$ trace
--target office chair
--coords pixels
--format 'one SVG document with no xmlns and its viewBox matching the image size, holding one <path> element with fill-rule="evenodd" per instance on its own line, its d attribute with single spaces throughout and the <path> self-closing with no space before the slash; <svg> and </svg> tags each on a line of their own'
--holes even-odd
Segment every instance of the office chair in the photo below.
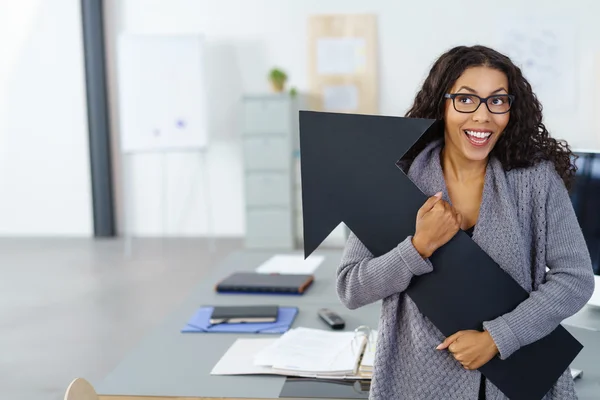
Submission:
<svg viewBox="0 0 600 400">
<path fill-rule="evenodd" d="M 64 398 L 64 400 L 100 400 L 95 390 L 91 384 L 86 380 L 82 378 L 76 378 L 71 382 L 66 391 Z"/>
</svg>

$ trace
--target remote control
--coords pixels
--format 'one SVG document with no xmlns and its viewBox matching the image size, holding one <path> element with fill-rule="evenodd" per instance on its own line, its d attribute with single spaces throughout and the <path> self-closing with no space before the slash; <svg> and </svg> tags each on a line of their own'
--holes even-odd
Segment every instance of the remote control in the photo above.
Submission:
<svg viewBox="0 0 600 400">
<path fill-rule="evenodd" d="M 337 314 L 331 310 L 326 308 L 321 308 L 318 312 L 319 317 L 328 324 L 331 328 L 335 330 L 342 329 L 345 327 L 345 321 Z"/>
</svg>

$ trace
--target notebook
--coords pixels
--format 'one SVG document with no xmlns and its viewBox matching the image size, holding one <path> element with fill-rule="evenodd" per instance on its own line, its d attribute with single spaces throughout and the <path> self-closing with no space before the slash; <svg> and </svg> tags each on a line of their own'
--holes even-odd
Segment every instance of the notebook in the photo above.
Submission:
<svg viewBox="0 0 600 400">
<path fill-rule="evenodd" d="M 277 339 L 249 339 L 241 338 L 236 340 L 211 371 L 211 375 L 240 375 L 263 374 L 332 379 L 370 379 L 372 374 L 367 371 L 361 372 L 361 361 L 369 340 L 368 336 L 358 332 L 342 332 L 299 327 L 290 330 Z"/>
<path fill-rule="evenodd" d="M 245 306 L 215 306 L 213 310 L 209 321 L 211 324 L 232 323 L 257 323 L 274 322 L 277 320 L 278 310 L 278 305 L 247 305 Z"/>
<path fill-rule="evenodd" d="M 246 293 L 269 294 L 303 294 L 312 283 L 315 277 L 310 274 L 267 274 L 252 272 L 237 272 L 230 275 L 218 283 L 215 288 L 216 291 L 222 293 Z"/>
</svg>

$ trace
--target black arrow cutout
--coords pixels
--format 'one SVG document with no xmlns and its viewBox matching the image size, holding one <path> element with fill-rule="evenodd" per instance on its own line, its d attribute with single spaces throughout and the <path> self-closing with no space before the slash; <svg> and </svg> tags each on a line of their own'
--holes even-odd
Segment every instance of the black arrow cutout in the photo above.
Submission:
<svg viewBox="0 0 600 400">
<path fill-rule="evenodd" d="M 397 162 L 422 136 L 442 127 L 441 121 L 396 117 L 300 111 L 300 137 L 304 250 L 306 258 L 315 251 L 329 234 L 343 221 L 375 257 L 385 254 L 414 232 L 416 214 L 427 198 L 398 166 Z M 406 292 L 426 317 L 446 336 L 461 330 L 482 328 L 482 323 L 512 310 L 528 297 L 528 293 L 504 271 L 464 232 L 459 232 L 451 241 L 434 253 L 430 260 L 434 266 L 434 272 L 414 278 Z M 550 334 L 536 342 L 521 348 L 504 361 L 496 357 L 479 370 L 509 398 L 517 400 L 541 399 L 565 371 L 583 347 L 567 330 L 560 326 Z"/>
</svg>

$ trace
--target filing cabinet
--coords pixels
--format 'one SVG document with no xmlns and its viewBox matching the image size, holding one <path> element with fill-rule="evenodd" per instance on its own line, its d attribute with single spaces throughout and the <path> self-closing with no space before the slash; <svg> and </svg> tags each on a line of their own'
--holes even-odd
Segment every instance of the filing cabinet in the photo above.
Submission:
<svg viewBox="0 0 600 400">
<path fill-rule="evenodd" d="M 246 198 L 246 203 L 248 207 L 258 207 L 273 206 L 288 207 L 292 205 L 291 192 L 289 189 L 289 175 L 278 170 L 273 172 L 248 172 L 246 175 L 246 188 L 245 192 Z"/>
<path fill-rule="evenodd" d="M 244 164 L 247 171 L 287 171 L 291 169 L 290 161 L 291 155 L 291 148 L 289 139 L 282 135 L 270 134 L 247 136 L 243 138 L 243 144 Z"/>
<path fill-rule="evenodd" d="M 243 113 L 242 142 L 244 178 L 245 212 L 245 247 L 250 248 L 279 249 L 285 250 L 296 248 L 298 236 L 297 222 L 298 218 L 298 196 L 297 168 L 299 164 L 297 158 L 299 144 L 298 135 L 298 103 L 296 98 L 285 93 L 281 94 L 248 95 L 243 97 L 242 102 Z"/>
<path fill-rule="evenodd" d="M 246 96 L 244 100 L 244 134 L 249 135 L 255 134 L 262 135 L 272 133 L 279 134 L 284 133 L 289 131 L 292 111 L 290 107 L 291 103 L 289 96 L 283 94 L 281 95 Z"/>
</svg>

